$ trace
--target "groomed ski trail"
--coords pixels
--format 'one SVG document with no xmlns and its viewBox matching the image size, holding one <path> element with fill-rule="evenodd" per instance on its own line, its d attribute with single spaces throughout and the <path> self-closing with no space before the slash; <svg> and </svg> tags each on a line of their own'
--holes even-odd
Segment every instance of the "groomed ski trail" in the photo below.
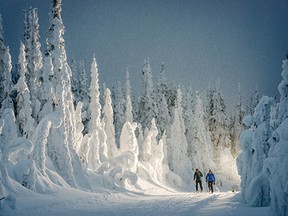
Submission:
<svg viewBox="0 0 288 216">
<path fill-rule="evenodd" d="M 209 216 L 243 215 L 248 216 L 257 215 L 268 216 L 268 208 L 257 208 L 249 207 L 239 202 L 239 194 L 235 194 L 231 192 L 217 193 L 212 194 L 206 193 L 181 193 L 162 195 L 151 195 L 128 193 L 110 193 L 102 194 L 82 192 L 76 191 L 71 193 L 71 191 L 63 196 L 63 193 L 49 197 L 49 195 L 41 196 L 37 198 L 27 197 L 18 197 L 18 205 L 17 209 L 3 212 L 0 211 L 0 215 L 27 216 L 25 215 L 33 216 L 44 215 L 63 216 L 67 215 L 72 216 L 79 216 L 98 215 L 109 216 L 113 215 L 122 216 L 132 215 L 149 216 L 159 215 L 172 216 L 178 216 L 194 215 Z M 37 205 L 35 202 L 37 199 Z"/>
</svg>

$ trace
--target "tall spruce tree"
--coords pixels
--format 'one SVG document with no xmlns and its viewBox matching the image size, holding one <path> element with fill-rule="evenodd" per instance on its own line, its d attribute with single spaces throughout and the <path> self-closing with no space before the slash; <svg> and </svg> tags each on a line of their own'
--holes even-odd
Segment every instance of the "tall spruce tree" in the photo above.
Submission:
<svg viewBox="0 0 288 216">
<path fill-rule="evenodd" d="M 133 121 L 133 110 L 131 98 L 131 88 L 130 84 L 129 71 L 127 67 L 126 76 L 126 102 L 125 111 L 126 121 L 128 121 L 132 123 Z"/>
<path fill-rule="evenodd" d="M 104 94 L 104 99 L 103 114 L 102 123 L 104 130 L 106 134 L 109 139 L 107 139 L 107 155 L 108 159 L 112 158 L 117 156 L 118 152 L 117 153 L 117 148 L 115 138 L 115 130 L 113 122 L 113 110 L 111 97 L 111 93 L 109 89 L 107 87 Z"/>
<path fill-rule="evenodd" d="M 4 92 L 4 58 L 6 50 L 6 48 L 4 44 L 4 37 L 3 32 L 2 17 L 0 13 L 0 92 Z M 0 108 L 1 110 L 1 105 L 4 99 L 4 94 L 0 94 Z M 1 117 L 1 112 L 0 115 Z"/>
<path fill-rule="evenodd" d="M 227 128 L 227 124 L 226 107 L 224 99 L 222 93 L 220 89 L 220 84 L 218 83 L 215 87 L 209 90 L 208 105 L 208 130 L 210 131 L 211 135 L 211 140 L 213 144 L 213 158 L 214 162 L 219 163 L 220 155 L 221 151 L 226 147 L 230 147 L 230 143 L 229 134 Z"/>
<path fill-rule="evenodd" d="M 12 67 L 12 63 L 11 59 L 10 50 L 8 46 L 5 51 L 3 62 L 4 75 L 3 86 L 3 93 L 2 93 L 4 97 L 3 98 L 1 109 L 1 114 L 6 108 L 10 108 L 13 110 L 14 110 L 14 106 L 13 101 L 10 94 L 11 94 L 13 84 L 12 81 L 11 73 Z"/>
<path fill-rule="evenodd" d="M 32 112 L 30 96 L 30 92 L 28 87 L 26 83 L 25 75 L 27 71 L 27 64 L 25 56 L 25 48 L 23 43 L 21 42 L 20 46 L 19 63 L 20 79 L 19 77 L 17 84 L 14 86 L 17 90 L 17 105 L 16 103 L 17 114 L 16 118 L 19 126 L 19 128 L 21 135 L 31 141 L 32 140 L 32 136 L 35 130 L 36 125 L 34 120 L 32 116 Z"/>
<path fill-rule="evenodd" d="M 73 97 L 71 89 L 71 70 L 67 63 L 67 59 L 63 34 L 64 36 L 64 27 L 61 16 L 61 0 L 52 0 L 52 5 L 50 25 L 50 31 L 51 35 L 48 39 L 47 55 L 50 52 L 54 71 L 52 83 L 55 89 L 55 107 L 54 109 L 62 120 L 62 125 L 58 128 L 52 128 L 52 132 L 53 136 L 49 137 L 48 152 L 51 159 L 57 171 L 70 185 L 77 186 L 75 178 L 76 175 L 81 175 L 79 170 L 75 174 L 73 166 L 76 170 L 81 161 L 75 155 L 75 141 L 76 137 L 75 120 L 75 112 L 73 102 Z"/>
<path fill-rule="evenodd" d="M 182 93 L 180 88 L 178 88 L 177 95 L 177 102 L 176 107 L 174 111 L 174 119 L 172 124 L 171 127 L 168 139 L 168 149 L 170 156 L 168 157 L 170 169 L 181 177 L 184 182 L 188 183 L 192 177 L 192 166 L 191 162 L 188 157 L 187 151 L 188 149 L 188 145 L 187 140 L 185 134 L 185 126 L 183 116 L 183 109 L 181 104 L 182 102 Z"/>
<path fill-rule="evenodd" d="M 31 94 L 32 110 L 32 115 L 34 119 L 38 122 L 37 116 L 40 110 L 41 104 L 39 100 L 39 92 L 41 83 L 40 80 L 41 72 L 43 64 L 41 49 L 41 45 L 40 41 L 39 30 L 38 16 L 37 9 L 30 8 L 28 15 L 25 15 L 24 28 L 24 42 L 27 61 L 27 69 L 26 78 L 29 89 Z"/>
<path fill-rule="evenodd" d="M 114 118 L 115 130 L 117 147 L 119 148 L 120 146 L 120 137 L 122 129 L 122 128 L 126 120 L 125 115 L 125 102 L 123 90 L 121 82 L 119 81 L 116 88 L 116 92 L 114 92 L 115 102 L 114 107 L 116 107 L 112 110 L 114 110 Z"/>
<path fill-rule="evenodd" d="M 153 85 L 152 74 L 149 58 L 145 59 L 142 71 L 142 79 L 144 90 L 144 92 L 140 99 L 139 105 L 138 116 L 138 121 L 142 124 L 142 128 L 149 128 L 150 121 L 154 118 L 156 118 L 157 110 Z"/>
<path fill-rule="evenodd" d="M 101 123 L 101 112 L 100 95 L 100 91 L 98 75 L 98 68 L 95 56 L 93 57 L 91 67 L 91 72 L 90 95 L 90 100 L 88 117 L 89 121 L 89 126 L 88 133 L 92 136 L 90 144 L 90 147 L 88 168 L 92 170 L 96 170 L 101 164 L 103 162 L 107 159 L 106 135 Z"/>
<path fill-rule="evenodd" d="M 165 131 L 167 132 L 170 126 L 171 122 L 171 108 L 168 104 L 166 100 L 170 98 L 170 90 L 168 87 L 167 81 L 166 80 L 166 76 L 164 68 L 164 63 L 162 63 L 162 66 L 160 74 L 158 79 L 157 86 L 157 92 L 156 90 L 157 98 L 158 111 L 157 116 L 157 126 L 159 129 L 159 131 L 161 136 L 164 132 Z"/>
</svg>

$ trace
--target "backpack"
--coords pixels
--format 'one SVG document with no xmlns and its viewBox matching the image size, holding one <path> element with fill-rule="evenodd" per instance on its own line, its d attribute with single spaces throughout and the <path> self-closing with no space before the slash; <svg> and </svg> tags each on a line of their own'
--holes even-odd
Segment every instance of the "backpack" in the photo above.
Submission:
<svg viewBox="0 0 288 216">
<path fill-rule="evenodd" d="M 215 180 L 214 174 L 212 173 L 208 173 L 206 179 L 208 182 L 214 182 Z"/>
<path fill-rule="evenodd" d="M 196 180 L 199 181 L 201 180 L 201 177 L 203 177 L 203 174 L 199 171 L 197 172 L 196 173 Z"/>
</svg>

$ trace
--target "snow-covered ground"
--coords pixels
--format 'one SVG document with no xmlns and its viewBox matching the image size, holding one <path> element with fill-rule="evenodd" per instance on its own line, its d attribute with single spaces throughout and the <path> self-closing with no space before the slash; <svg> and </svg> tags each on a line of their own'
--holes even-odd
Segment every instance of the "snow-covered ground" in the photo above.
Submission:
<svg viewBox="0 0 288 216">
<path fill-rule="evenodd" d="M 240 202 L 240 194 L 231 192 L 218 192 L 211 194 L 205 192 L 201 193 L 189 192 L 180 192 L 170 191 L 166 189 L 156 188 L 148 189 L 143 193 L 131 192 L 102 191 L 98 193 L 86 192 L 73 189 L 61 188 L 57 192 L 43 195 L 28 191 L 13 195 L 16 197 L 16 209 L 0 210 L 0 215 L 26 216 L 27 215 L 34 216 L 45 215 L 61 216 L 70 215 L 68 216 L 79 215 L 83 216 L 90 215 L 169 215 L 199 215 L 203 216 L 210 215 L 216 216 L 231 215 L 248 216 L 253 215 L 269 216 L 269 211 L 268 207 L 263 208 L 250 207 Z"/>
</svg>

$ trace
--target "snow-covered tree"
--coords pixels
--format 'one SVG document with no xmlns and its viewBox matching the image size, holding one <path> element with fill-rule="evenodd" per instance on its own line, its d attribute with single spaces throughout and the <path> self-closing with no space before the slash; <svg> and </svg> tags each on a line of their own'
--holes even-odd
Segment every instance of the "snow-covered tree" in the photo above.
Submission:
<svg viewBox="0 0 288 216">
<path fill-rule="evenodd" d="M 109 89 L 107 87 L 104 94 L 104 99 L 103 114 L 102 123 L 103 127 L 108 139 L 107 140 L 107 155 L 108 159 L 117 156 L 117 148 L 115 140 L 115 130 L 113 122 L 113 110 L 112 106 L 111 93 Z"/>
<path fill-rule="evenodd" d="M 273 133 L 270 139 L 269 138 L 269 143 L 271 147 L 269 153 L 269 158 L 265 160 L 264 164 L 263 173 L 262 175 L 267 178 L 269 178 L 269 186 L 267 182 L 266 187 L 270 189 L 270 197 L 271 207 L 270 214 L 274 216 L 283 215 L 288 215 L 288 201 L 287 182 L 286 180 L 287 174 L 286 170 L 288 169 L 288 136 L 287 138 L 288 130 L 288 119 L 286 118 Z M 264 188 L 260 187 L 257 191 L 260 196 L 263 189 Z M 263 178 L 258 181 L 262 183 L 263 186 Z"/>
<path fill-rule="evenodd" d="M 288 53 L 282 63 L 282 71 L 281 75 L 283 79 L 278 86 L 278 90 L 280 94 L 280 101 L 271 111 L 271 115 L 270 124 L 274 131 L 271 136 L 269 140 L 270 149 L 268 154 L 269 158 L 265 160 L 264 164 L 263 173 L 264 174 L 268 175 L 269 179 L 270 186 L 271 212 L 270 210 L 271 215 L 288 215 L 287 182 L 287 174 L 286 170 L 288 169 L 287 165 L 288 163 L 288 136 L 287 138 L 288 130 L 287 132 L 288 124 L 288 110 L 287 106 L 288 102 L 287 95 L 288 97 Z"/>
<path fill-rule="evenodd" d="M 158 131 L 154 117 L 152 120 L 150 129 L 147 132 L 142 145 L 141 146 L 141 151 L 139 148 L 139 157 L 141 161 L 143 161 L 152 179 L 156 179 L 160 181 L 163 181 L 164 175 L 163 158 L 164 160 L 164 144 L 162 139 L 159 140 L 159 143 L 157 138 L 158 134 Z"/>
<path fill-rule="evenodd" d="M 102 127 L 101 122 L 101 113 L 100 94 L 98 74 L 98 68 L 95 56 L 93 57 L 91 65 L 91 75 L 90 92 L 89 117 L 88 116 L 89 122 L 89 128 L 88 132 L 92 137 L 90 144 L 90 149 L 88 162 L 88 168 L 93 170 L 97 169 L 100 165 L 107 157 L 106 134 Z"/>
<path fill-rule="evenodd" d="M 133 110 L 131 98 L 131 90 L 129 74 L 129 70 L 127 68 L 126 75 L 126 102 L 125 111 L 126 121 L 128 121 L 132 123 L 133 121 L 133 114 L 132 110 Z"/>
<path fill-rule="evenodd" d="M 36 173 L 34 167 L 34 160 L 30 159 L 23 160 L 23 158 L 27 158 L 29 153 L 32 151 L 32 143 L 23 137 L 18 137 L 18 131 L 13 110 L 9 108 L 6 108 L 3 113 L 2 121 L 5 124 L 1 126 L 0 137 L 1 135 L 0 144 L 0 153 L 1 151 L 0 160 L 0 165 L 1 167 L 0 171 L 0 175 L 3 179 L 5 184 L 9 184 L 7 181 L 7 169 L 11 173 L 15 173 L 14 179 L 24 186 L 32 190 L 35 190 L 35 177 L 34 179 Z"/>
<path fill-rule="evenodd" d="M 46 152 L 46 148 L 48 141 L 48 137 L 50 133 L 50 129 L 54 124 L 54 127 L 59 127 L 61 123 L 61 120 L 59 123 L 59 118 L 54 118 L 59 116 L 56 115 L 48 114 L 43 118 L 42 118 L 35 131 L 32 142 L 33 142 L 34 146 L 33 151 L 31 155 L 35 162 L 35 165 L 37 169 L 42 175 L 46 176 L 46 156 L 47 158 Z"/>
<path fill-rule="evenodd" d="M 71 84 L 72 92 L 74 96 L 74 104 L 76 104 L 80 101 L 79 96 L 79 84 L 80 80 L 79 73 L 77 65 L 77 62 L 74 60 L 72 60 L 71 63 L 71 67 L 72 77 Z"/>
<path fill-rule="evenodd" d="M 234 158 L 235 158 L 239 155 L 241 147 L 240 146 L 240 142 L 239 138 L 241 133 L 244 129 L 243 120 L 245 113 L 245 111 L 243 107 L 243 103 L 241 89 L 240 85 L 239 83 L 238 90 L 238 99 L 235 112 L 231 118 L 229 126 L 230 135 L 231 145 L 231 152 Z"/>
<path fill-rule="evenodd" d="M 4 88 L 2 93 L 4 97 L 3 98 L 1 109 L 1 111 L 0 113 L 4 113 L 3 112 L 6 108 L 10 108 L 14 110 L 14 107 L 12 99 L 10 96 L 10 95 L 12 88 L 12 80 L 11 76 L 12 64 L 10 52 L 10 50 L 8 46 L 5 51 L 5 53 L 3 63 L 4 75 L 3 86 Z"/>
<path fill-rule="evenodd" d="M 6 48 L 4 44 L 4 37 L 3 32 L 2 17 L 0 13 L 0 92 L 4 92 L 4 55 L 5 57 Z M 4 94 L 1 94 L 0 97 L 0 107 L 1 109 L 1 105 L 4 99 Z M 1 116 L 1 111 L 0 114 Z"/>
<path fill-rule="evenodd" d="M 13 110 L 9 108 L 8 108 L 4 110 L 2 118 L 4 121 L 4 125 L 2 128 L 0 143 L 1 155 L 1 159 L 4 161 L 8 161 L 10 158 L 11 154 L 15 152 L 16 151 L 21 151 L 21 149 L 25 150 L 25 149 L 30 151 L 32 147 L 32 146 L 31 142 L 30 142 L 24 138 L 19 138 L 18 140 L 18 130 L 17 128 L 15 116 Z M 16 161 L 13 162 L 18 162 L 16 157 Z M 20 148 L 21 145 L 24 148 Z"/>
<path fill-rule="evenodd" d="M 120 146 L 120 136 L 122 129 L 123 126 L 125 122 L 125 102 L 124 95 L 121 82 L 119 80 L 117 87 L 116 92 L 114 92 L 115 101 L 114 106 L 114 120 L 115 128 L 116 142 L 119 149 Z"/>
<path fill-rule="evenodd" d="M 157 84 L 157 93 L 156 91 L 157 97 L 158 112 L 157 115 L 157 127 L 159 128 L 160 134 L 161 135 L 165 132 L 163 131 L 167 131 L 171 123 L 171 116 L 170 111 L 171 113 L 171 107 L 168 105 L 167 100 L 170 96 L 169 97 L 170 90 L 169 92 L 168 85 L 166 79 L 164 67 L 164 63 L 163 62 L 162 67 Z"/>
<path fill-rule="evenodd" d="M 193 113 L 194 107 L 194 95 L 191 84 L 190 84 L 188 89 L 184 95 L 183 98 L 184 98 L 183 103 L 183 117 L 185 125 L 186 130 L 185 133 L 187 139 L 188 147 L 187 151 L 189 159 L 192 161 L 193 153 L 193 138 L 194 134 L 192 128 L 193 130 L 193 117 L 194 111 Z"/>
<path fill-rule="evenodd" d="M 250 95 L 246 110 L 247 114 L 252 115 L 253 115 L 255 107 L 256 107 L 260 100 L 259 92 L 258 89 L 257 85 L 256 85 L 254 90 L 252 94 Z"/>
<path fill-rule="evenodd" d="M 26 138 L 29 140 L 31 140 L 33 134 L 35 129 L 35 122 L 32 116 L 32 112 L 30 96 L 30 92 L 26 83 L 25 74 L 26 76 L 27 68 L 27 64 L 25 56 L 25 48 L 23 43 L 21 41 L 20 48 L 19 61 L 20 77 L 15 87 L 17 91 L 17 102 L 16 106 L 17 112 L 17 119 L 19 126 L 20 133 Z"/>
<path fill-rule="evenodd" d="M 181 88 L 178 88 L 177 95 L 177 103 L 174 112 L 174 119 L 169 132 L 168 136 L 169 136 L 167 141 L 168 143 L 168 153 L 171 155 L 167 157 L 169 161 L 170 170 L 174 172 L 180 176 L 184 182 L 188 183 L 191 181 L 192 177 L 192 167 L 191 162 L 188 157 L 187 151 L 188 149 L 188 145 L 185 134 L 185 126 L 183 116 L 183 111 L 181 103 L 182 103 L 182 93 L 180 89 Z"/>
<path fill-rule="evenodd" d="M 79 62 L 79 88 L 78 92 L 79 96 L 79 101 L 81 101 L 83 105 L 82 112 L 82 119 L 84 126 L 84 134 L 86 134 L 88 130 L 88 122 L 89 120 L 87 115 L 89 106 L 89 88 L 86 70 L 84 61 L 83 60 Z"/>
<path fill-rule="evenodd" d="M 27 71 L 26 75 L 27 81 L 28 86 L 31 93 L 32 111 L 32 117 L 37 121 L 37 116 L 40 110 L 41 105 L 39 99 L 40 80 L 40 76 L 43 63 L 42 60 L 41 46 L 39 32 L 38 16 L 37 9 L 30 8 L 28 15 L 25 15 L 24 30 L 24 39 L 25 49 L 27 61 Z"/>
<path fill-rule="evenodd" d="M 138 120 L 142 125 L 143 128 L 149 127 L 149 123 L 151 122 L 152 118 L 155 118 L 157 113 L 157 106 L 156 106 L 154 90 L 153 86 L 152 73 L 149 58 L 145 59 L 142 71 L 142 79 L 144 90 L 144 92 L 139 101 Z"/>
<path fill-rule="evenodd" d="M 254 206 L 265 206 L 269 205 L 270 201 L 269 193 L 268 176 L 263 173 L 263 167 L 264 161 L 268 156 L 270 145 L 268 142 L 269 137 L 271 137 L 270 116 L 271 111 L 271 107 L 274 106 L 274 99 L 264 96 L 256 107 L 253 117 L 250 118 L 250 122 L 245 124 L 250 126 L 246 133 L 242 133 L 241 138 L 242 153 L 239 156 L 238 161 L 239 173 L 241 176 L 241 182 L 242 194 L 244 199 L 249 205 Z M 252 188 L 258 187 L 256 191 Z M 259 180 L 263 182 L 259 185 Z"/>
<path fill-rule="evenodd" d="M 73 169 L 80 165 L 80 159 L 75 154 L 76 138 L 75 111 L 73 101 L 74 101 L 71 89 L 71 77 L 72 75 L 71 70 L 67 63 L 67 59 L 63 36 L 64 34 L 64 27 L 61 16 L 61 0 L 52 0 L 51 22 L 50 29 L 51 34 L 48 40 L 47 54 L 50 52 L 54 71 L 53 74 L 53 80 L 52 82 L 55 89 L 55 110 L 59 115 L 62 120 L 62 125 L 58 128 L 52 128 L 52 132 L 53 136 L 49 137 L 48 150 L 49 155 L 57 172 L 66 180 L 68 184 L 76 186 L 75 175 L 81 175 L 81 169 L 77 171 Z"/>
<path fill-rule="evenodd" d="M 192 164 L 193 168 L 197 168 L 201 170 L 206 170 L 211 169 L 213 170 L 215 166 L 212 159 L 212 153 L 213 149 L 212 148 L 212 144 L 209 131 L 206 130 L 204 119 L 204 109 L 203 102 L 201 98 L 201 94 L 198 92 L 196 92 L 195 105 L 195 110 L 194 112 L 192 125 L 193 139 L 191 149 L 193 157 L 192 160 Z"/>
<path fill-rule="evenodd" d="M 127 169 L 132 172 L 137 172 L 138 158 L 139 151 L 136 137 L 135 133 L 136 125 L 135 123 L 125 122 L 123 126 L 120 138 L 120 152 L 126 156 L 128 160 L 126 164 L 125 163 L 126 169 Z"/>
<path fill-rule="evenodd" d="M 282 63 L 282 71 L 281 75 L 283 79 L 279 85 L 278 86 L 278 90 L 280 94 L 279 113 L 279 119 L 281 122 L 285 120 L 288 116 L 288 78 L 288 53 L 286 57 L 286 58 Z"/>
<path fill-rule="evenodd" d="M 40 111 L 38 115 L 38 119 L 40 122 L 42 118 L 49 113 L 53 111 L 55 103 L 55 90 L 53 86 L 52 79 L 53 81 L 54 71 L 51 57 L 49 55 L 44 57 L 44 63 L 42 69 L 41 78 L 42 82 L 41 87 L 39 91 L 39 99 L 41 104 Z"/>
<path fill-rule="evenodd" d="M 227 128 L 227 124 L 226 107 L 222 93 L 220 89 L 220 84 L 216 84 L 218 85 L 214 88 L 210 89 L 208 92 L 208 117 L 207 115 L 208 121 L 208 129 L 210 132 L 211 136 L 211 140 L 213 144 L 213 158 L 214 162 L 219 163 L 220 156 L 221 150 L 222 152 L 224 148 L 230 147 L 230 143 L 229 134 Z"/>
</svg>

